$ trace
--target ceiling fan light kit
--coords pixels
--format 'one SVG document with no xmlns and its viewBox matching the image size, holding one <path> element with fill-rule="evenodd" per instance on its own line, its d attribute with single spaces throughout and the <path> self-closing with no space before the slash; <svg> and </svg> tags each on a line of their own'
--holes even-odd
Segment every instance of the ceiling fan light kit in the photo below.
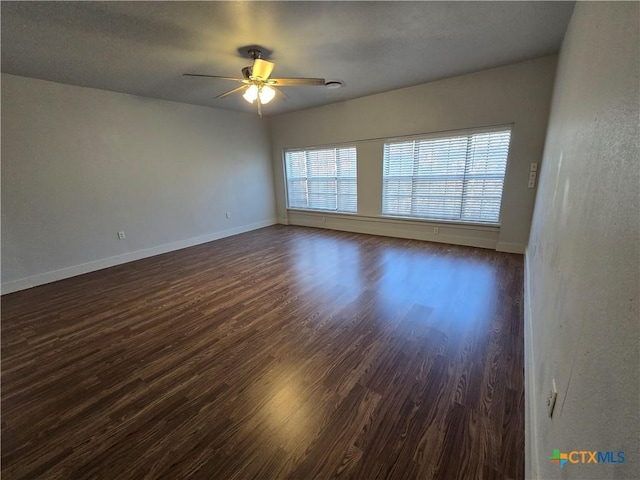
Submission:
<svg viewBox="0 0 640 480">
<path fill-rule="evenodd" d="M 247 102 L 252 103 L 258 98 L 258 88 L 256 85 L 252 85 L 246 89 L 244 95 L 243 93 L 243 97 Z"/>
<path fill-rule="evenodd" d="M 235 81 L 245 84 L 217 96 L 216 98 L 223 98 L 231 94 L 244 90 L 243 97 L 249 104 L 257 103 L 259 116 L 263 116 L 261 106 L 272 101 L 278 90 L 274 87 L 307 86 L 324 86 L 327 88 L 338 88 L 342 86 L 342 82 L 336 81 L 327 82 L 322 78 L 269 78 L 276 64 L 263 59 L 261 50 L 253 48 L 248 50 L 248 55 L 255 60 L 253 65 L 242 69 L 243 78 L 237 78 L 222 76 L 199 74 L 184 74 L 185 76 L 204 77 Z"/>
<path fill-rule="evenodd" d="M 258 95 L 261 103 L 266 104 L 270 102 L 275 96 L 276 92 L 273 88 L 267 85 L 263 85 L 259 90 Z"/>
<path fill-rule="evenodd" d="M 275 96 L 276 92 L 273 88 L 268 85 L 263 85 L 251 84 L 245 91 L 243 97 L 247 102 L 253 104 L 258 98 L 261 104 L 266 104 L 270 102 Z"/>
</svg>

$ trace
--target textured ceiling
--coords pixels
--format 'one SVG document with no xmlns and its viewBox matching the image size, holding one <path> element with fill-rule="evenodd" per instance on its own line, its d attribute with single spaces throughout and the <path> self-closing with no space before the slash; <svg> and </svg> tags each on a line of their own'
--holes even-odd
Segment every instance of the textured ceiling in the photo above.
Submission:
<svg viewBox="0 0 640 480">
<path fill-rule="evenodd" d="M 557 52 L 573 9 L 573 2 L 156 2 L 1 2 L 1 66 L 3 72 L 65 83 L 219 108 L 247 111 L 255 109 L 236 94 L 217 101 L 215 96 L 237 85 L 229 81 L 182 77 L 182 73 L 200 73 L 239 77 L 241 68 L 252 63 L 238 52 L 239 47 L 259 44 L 272 52 L 267 58 L 276 63 L 274 77 L 303 76 L 342 80 L 345 86 L 335 90 L 318 87 L 291 87 L 284 89 L 288 99 L 278 98 L 264 108 L 266 116 L 296 110 L 409 86 Z"/>
</svg>

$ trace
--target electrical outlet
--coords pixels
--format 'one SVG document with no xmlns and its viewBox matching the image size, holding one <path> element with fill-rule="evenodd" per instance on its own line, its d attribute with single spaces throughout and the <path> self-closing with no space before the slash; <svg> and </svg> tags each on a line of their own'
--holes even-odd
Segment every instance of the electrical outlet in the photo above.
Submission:
<svg viewBox="0 0 640 480">
<path fill-rule="evenodd" d="M 231 218 L 231 212 L 226 212 L 226 218 L 229 219 Z"/>
<path fill-rule="evenodd" d="M 118 239 L 120 239 L 121 240 L 126 238 L 125 233 L 124 231 L 119 231 L 118 234 Z"/>
<path fill-rule="evenodd" d="M 552 387 L 547 398 L 547 404 L 548 414 L 551 419 L 553 414 L 553 413 L 556 402 L 557 396 L 557 390 L 555 378 L 553 378 L 552 381 Z"/>
<path fill-rule="evenodd" d="M 530 188 L 530 189 L 535 187 L 535 184 L 537 172 L 533 171 L 532 171 L 529 173 L 528 188 Z"/>
<path fill-rule="evenodd" d="M 439 233 L 439 227 L 434 227 L 433 230 L 434 235 L 438 235 Z"/>
</svg>

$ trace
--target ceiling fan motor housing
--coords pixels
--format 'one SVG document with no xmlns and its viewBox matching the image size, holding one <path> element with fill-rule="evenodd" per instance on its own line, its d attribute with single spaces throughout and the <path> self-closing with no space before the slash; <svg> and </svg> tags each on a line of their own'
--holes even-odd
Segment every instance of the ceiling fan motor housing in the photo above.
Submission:
<svg viewBox="0 0 640 480">
<path fill-rule="evenodd" d="M 250 103 L 257 102 L 259 115 L 262 115 L 261 106 L 270 102 L 275 96 L 277 91 L 284 96 L 284 94 L 275 89 L 278 87 L 297 86 L 325 86 L 325 79 L 321 78 L 269 78 L 276 65 L 272 62 L 262 59 L 263 49 L 256 46 L 249 46 L 237 50 L 241 53 L 246 52 L 249 57 L 253 59 L 253 65 L 242 68 L 242 74 L 243 78 L 239 78 L 202 74 L 195 74 L 187 73 L 186 76 L 205 77 L 236 81 L 243 85 L 216 96 L 216 98 L 223 98 L 229 95 L 237 92 L 244 91 L 243 97 Z M 266 51 L 268 55 L 272 52 L 267 49 Z"/>
<path fill-rule="evenodd" d="M 266 81 L 269 77 L 274 68 L 275 65 L 271 62 L 258 58 L 254 60 L 254 63 L 251 70 L 251 75 L 252 79 L 263 81 Z"/>
</svg>

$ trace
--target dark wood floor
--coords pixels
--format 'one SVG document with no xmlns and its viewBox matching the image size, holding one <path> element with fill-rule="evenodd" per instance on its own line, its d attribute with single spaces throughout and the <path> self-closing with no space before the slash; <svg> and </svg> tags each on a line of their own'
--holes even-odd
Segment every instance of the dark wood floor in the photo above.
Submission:
<svg viewBox="0 0 640 480">
<path fill-rule="evenodd" d="M 524 415 L 522 297 L 523 257 L 487 250 L 294 227 L 276 226 L 54 283 L 2 297 L 2 479 L 314 479 L 520 479 L 524 477 Z"/>
</svg>

